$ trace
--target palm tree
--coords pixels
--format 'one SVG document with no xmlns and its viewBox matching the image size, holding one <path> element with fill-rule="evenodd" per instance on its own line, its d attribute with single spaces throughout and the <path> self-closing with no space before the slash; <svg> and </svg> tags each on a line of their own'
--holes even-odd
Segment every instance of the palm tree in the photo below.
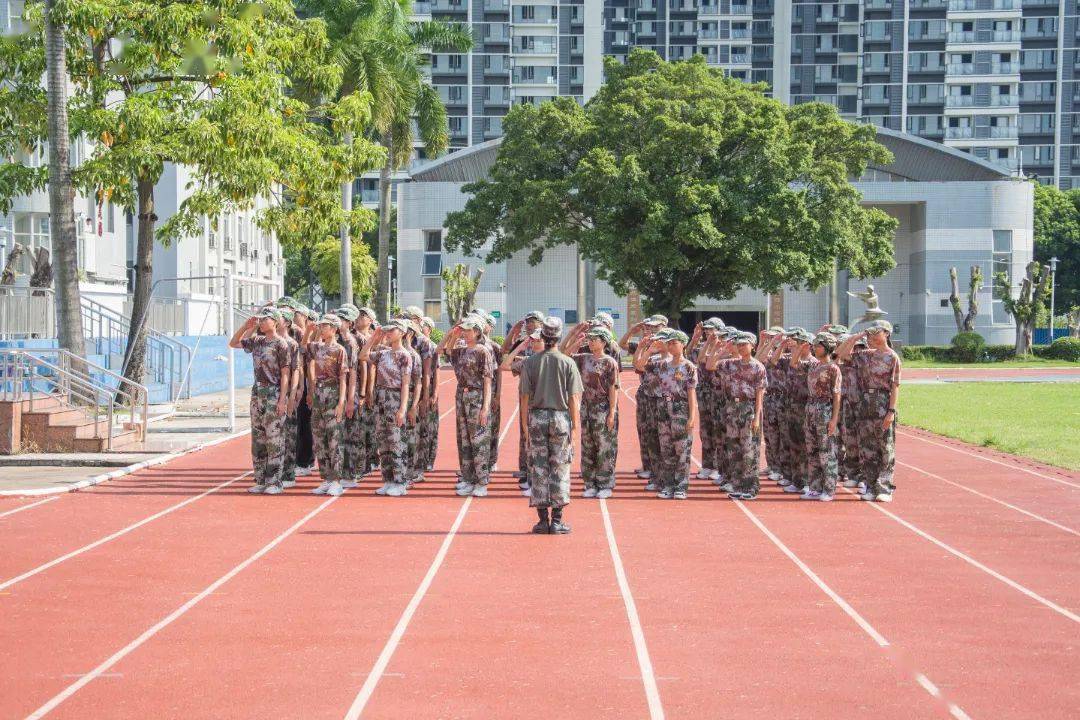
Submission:
<svg viewBox="0 0 1080 720">
<path fill-rule="evenodd" d="M 424 73 L 430 51 L 467 51 L 472 45 L 471 32 L 462 25 L 431 21 L 418 22 L 411 20 L 413 0 L 299 0 L 300 11 L 322 17 L 326 22 L 334 56 L 343 70 L 343 82 L 338 92 L 340 98 L 362 90 L 371 94 L 374 110 L 372 130 L 376 138 L 387 150 L 387 160 L 380 172 L 380 189 L 376 312 L 385 319 L 388 311 L 388 255 L 391 230 L 390 175 L 410 161 L 416 139 L 425 144 L 428 155 L 434 157 L 446 151 L 449 141 L 445 107 Z M 342 302 L 351 302 L 351 246 L 350 227 L 341 228 L 342 274 Z M 342 187 L 342 199 L 346 209 L 352 208 L 352 183 Z M 343 142 L 352 142 L 346 135 Z"/>
<path fill-rule="evenodd" d="M 66 24 L 57 21 L 55 0 L 45 0 L 45 45 L 47 72 L 47 115 L 49 146 L 49 169 L 48 182 L 56 287 L 56 321 L 59 346 L 81 358 L 85 356 L 78 271 L 77 238 L 74 211 L 74 191 L 70 162 L 70 143 L 68 113 L 68 76 L 66 64 Z"/>
</svg>

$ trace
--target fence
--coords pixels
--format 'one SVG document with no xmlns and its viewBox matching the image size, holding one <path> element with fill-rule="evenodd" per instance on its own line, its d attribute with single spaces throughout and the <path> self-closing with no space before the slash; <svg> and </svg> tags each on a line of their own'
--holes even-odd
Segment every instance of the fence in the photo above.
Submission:
<svg viewBox="0 0 1080 720">
<path fill-rule="evenodd" d="M 1032 340 L 1034 345 L 1049 345 L 1051 341 L 1049 328 L 1035 328 Z M 1055 327 L 1053 339 L 1058 339 L 1064 337 L 1068 337 L 1070 332 L 1069 328 L 1065 327 Z"/>
<path fill-rule="evenodd" d="M 51 338 L 56 336 L 53 292 L 49 289 L 21 287 L 0 287 L 0 340 L 43 338 Z"/>
</svg>

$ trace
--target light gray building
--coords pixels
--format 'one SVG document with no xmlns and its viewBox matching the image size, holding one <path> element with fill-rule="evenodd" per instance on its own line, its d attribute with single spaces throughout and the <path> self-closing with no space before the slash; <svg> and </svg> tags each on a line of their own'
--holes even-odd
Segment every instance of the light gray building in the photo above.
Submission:
<svg viewBox="0 0 1080 720">
<path fill-rule="evenodd" d="M 895 240 L 896 267 L 883 277 L 861 282 L 842 273 L 838 281 L 841 319 L 851 324 L 863 314 L 863 303 L 847 298 L 844 290 L 858 291 L 871 281 L 896 328 L 896 339 L 908 344 L 946 344 L 956 332 L 949 301 L 949 267 L 956 266 L 965 279 L 970 265 L 981 265 L 984 277 L 977 328 L 990 343 L 1012 343 L 1015 326 L 989 287 L 994 272 L 1003 271 L 1018 279 L 1032 257 L 1033 185 L 1013 178 L 1007 170 L 954 149 L 914 136 L 879 128 L 878 138 L 895 156 L 889 166 L 872 166 L 856 184 L 866 204 L 881 208 L 900 221 Z M 484 260 L 446 252 L 443 247 L 445 215 L 466 205 L 462 185 L 483 178 L 495 159 L 500 141 L 496 139 L 462 150 L 414 171 L 410 182 L 400 184 L 398 220 L 399 304 L 421 306 L 445 328 L 447 319 L 442 307 L 441 268 L 460 262 L 479 268 Z M 500 314 L 504 328 L 533 308 L 572 322 L 577 321 L 578 293 L 576 251 L 565 246 L 548 251 L 539 265 L 530 266 L 524 253 L 485 269 L 476 304 Z M 688 326 L 704 315 L 720 314 L 727 322 L 751 331 L 774 323 L 815 329 L 828 320 L 829 298 L 827 291 L 787 290 L 772 296 L 745 288 L 728 302 L 700 298 L 682 320 Z M 619 297 L 586 266 L 583 303 L 587 316 L 604 309 L 614 313 L 619 334 L 641 314 L 637 296 Z"/>
</svg>

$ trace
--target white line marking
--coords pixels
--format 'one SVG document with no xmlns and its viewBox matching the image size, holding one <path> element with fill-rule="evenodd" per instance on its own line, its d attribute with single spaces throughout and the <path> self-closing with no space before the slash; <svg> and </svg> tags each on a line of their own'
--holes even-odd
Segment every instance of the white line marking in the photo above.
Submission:
<svg viewBox="0 0 1080 720">
<path fill-rule="evenodd" d="M 514 410 L 509 419 L 506 425 L 501 432 L 498 439 L 498 444 L 501 449 L 503 441 L 518 414 L 520 410 L 520 404 Z M 494 471 L 498 470 L 498 457 L 492 465 L 491 471 Z"/>
<path fill-rule="evenodd" d="M 198 603 L 270 551 L 338 498 L 329 497 L 293 525 L 206 588 L 198 595 L 189 600 L 167 616 L 144 632 L 94 669 L 66 688 L 30 715 L 26 720 L 39 720 L 94 679 L 101 676 L 113 666 L 163 629 L 182 616 Z"/>
<path fill-rule="evenodd" d="M 1075 536 L 1080 536 L 1080 532 L 1036 514 L 984 493 L 910 464 L 896 460 L 897 464 L 910 468 L 920 473 L 944 482 L 1023 514 L 1041 522 L 1045 523 Z"/>
<path fill-rule="evenodd" d="M 54 500 L 59 499 L 60 495 L 53 495 L 41 500 L 1 513 L 0 514 L 0 519 L 43 504 Z"/>
<path fill-rule="evenodd" d="M 145 518 L 94 542 L 59 557 L 0 584 L 0 592 L 18 583 L 77 556 L 111 541 L 155 520 L 190 504 L 239 480 L 252 473 L 252 471 L 248 471 L 232 479 L 227 481 Z"/>
<path fill-rule="evenodd" d="M 346 720 L 358 720 L 371 697 L 379 680 L 384 674 L 389 662 L 420 603 L 423 599 L 442 563 L 472 501 L 471 495 L 463 503 L 454 522 L 445 537 L 426 574 L 401 615 L 387 642 L 380 653 L 373 667 L 345 716 Z"/>
<path fill-rule="evenodd" d="M 1009 469 L 1024 472 L 1045 479 L 1076 488 L 1080 488 L 1080 484 L 1057 478 L 1031 470 L 1020 465 L 1003 462 L 993 458 L 981 455 L 957 448 L 946 444 L 933 441 L 908 432 L 898 431 L 899 435 L 951 450 L 955 452 L 1009 468 Z"/>
<path fill-rule="evenodd" d="M 891 512 L 882 508 L 877 502 L 866 502 L 870 507 L 893 519 L 900 524 L 953 555 L 995 578 L 1032 599 L 1051 609 L 1074 622 L 1080 623 L 1080 617 L 1067 609 L 1039 595 L 1033 591 L 1003 575 L 931 535 Z M 843 488 L 848 494 L 853 494 L 850 489 Z"/>
<path fill-rule="evenodd" d="M 648 705 L 650 718 L 654 720 L 661 720 L 665 717 L 656 679 L 646 643 L 643 631 L 618 548 L 607 506 L 607 499 L 600 499 L 600 505 L 606 534 L 617 581 L 619 586 L 629 622 Z"/>
<path fill-rule="evenodd" d="M 845 600 L 830 587 L 781 540 L 765 526 L 761 520 L 747 508 L 744 502 L 735 499 L 735 504 L 768 539 L 803 572 L 809 579 L 831 599 L 872 639 L 882 648 L 890 647 L 889 641 L 882 635 Z M 943 698 L 939 689 L 928 677 L 921 673 L 915 672 L 914 677 L 917 683 L 933 697 L 945 703 L 951 714 L 958 720 L 970 720 L 959 706 Z"/>
</svg>

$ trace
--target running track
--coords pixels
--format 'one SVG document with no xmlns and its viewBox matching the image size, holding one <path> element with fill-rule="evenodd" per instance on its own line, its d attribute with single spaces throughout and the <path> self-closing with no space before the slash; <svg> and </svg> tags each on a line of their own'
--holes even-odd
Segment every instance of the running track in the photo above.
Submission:
<svg viewBox="0 0 1080 720">
<path fill-rule="evenodd" d="M 244 437 L 93 488 L 48 500 L 4 498 L 0 503 L 0 658 L 0 718 L 736 718 L 1073 718 L 1080 707 L 1080 478 L 904 430 L 898 441 L 900 494 L 892 505 L 866 504 L 845 493 L 830 505 L 800 502 L 769 484 L 754 503 L 732 503 L 698 480 L 687 502 L 656 501 L 629 472 L 638 462 L 633 432 L 632 373 L 623 396 L 619 489 L 610 502 L 575 499 L 567 513 L 574 532 L 566 537 L 532 537 L 533 514 L 508 473 L 516 467 L 517 429 L 511 381 L 502 399 L 505 433 L 490 497 L 470 500 L 454 496 L 452 381 L 440 387 L 443 413 L 437 471 L 402 499 L 374 497 L 372 479 L 337 500 L 311 496 L 311 477 L 281 497 L 250 497 L 248 440 Z"/>
</svg>

